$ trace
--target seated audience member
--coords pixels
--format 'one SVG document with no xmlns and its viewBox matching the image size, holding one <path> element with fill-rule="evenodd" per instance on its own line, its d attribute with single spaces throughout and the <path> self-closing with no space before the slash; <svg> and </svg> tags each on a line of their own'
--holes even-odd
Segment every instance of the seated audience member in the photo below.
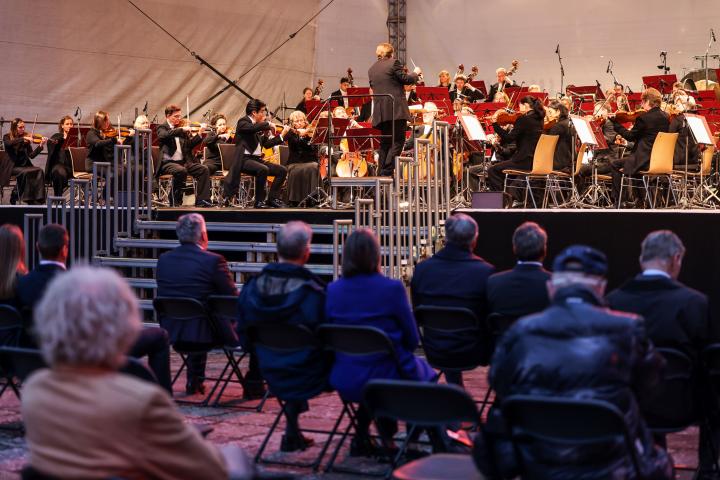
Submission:
<svg viewBox="0 0 720 480">
<path fill-rule="evenodd" d="M 66 263 L 68 255 L 69 241 L 68 231 L 61 225 L 55 224 L 49 224 L 42 227 L 39 232 L 36 247 L 40 255 L 40 261 L 38 266 L 26 275 L 18 280 L 17 291 L 17 297 L 21 306 L 32 311 L 43 296 L 48 285 L 55 276 L 66 271 Z M 148 327 L 142 329 L 131 349 L 129 355 L 133 357 L 148 357 L 148 364 L 162 387 L 171 393 L 171 383 L 169 349 L 167 332 L 158 327 Z M 34 328 L 32 324 L 26 342 L 29 347 L 36 348 L 36 341 L 34 335 Z"/>
<path fill-rule="evenodd" d="M 547 282 L 550 278 L 550 273 L 543 268 L 543 262 L 546 255 L 547 245 L 547 234 L 536 222 L 524 222 L 515 230 L 512 239 L 513 251 L 518 261 L 512 269 L 494 274 L 488 280 L 487 287 L 488 309 L 489 313 L 497 313 L 505 317 L 516 318 L 538 312 L 546 308 L 549 303 L 547 288 Z"/>
<path fill-rule="evenodd" d="M 21 407 L 29 451 L 30 465 L 40 473 L 57 478 L 145 478 L 170 479 L 226 478 L 230 475 L 251 478 L 252 470 L 238 447 L 220 449 L 202 439 L 201 435 L 186 422 L 167 393 L 154 384 L 116 371 L 126 360 L 125 355 L 142 328 L 137 299 L 124 280 L 111 270 L 87 267 L 76 267 L 51 282 L 35 313 L 40 349 L 50 369 L 41 369 L 30 376 L 23 386 Z"/>
<path fill-rule="evenodd" d="M 328 285 L 326 307 L 326 320 L 333 324 L 376 327 L 384 331 L 392 341 L 402 370 L 397 369 L 394 361 L 384 356 L 373 360 L 336 354 L 329 381 L 344 400 L 360 403 L 365 384 L 372 379 L 403 379 L 425 381 L 432 381 L 438 376 L 423 358 L 416 357 L 413 353 L 419 342 L 418 332 L 404 286 L 400 281 L 387 278 L 380 273 L 380 248 L 377 238 L 370 230 L 360 229 L 355 231 L 346 239 L 342 259 L 342 277 Z M 357 434 L 351 443 L 351 454 L 360 455 L 373 453 L 374 447 L 368 432 L 371 419 L 369 412 L 361 404 L 356 418 Z M 397 424 L 386 419 L 379 419 L 376 424 L 386 447 L 392 446 L 392 438 L 397 430 Z"/>
<path fill-rule="evenodd" d="M 208 239 L 204 218 L 200 214 L 192 213 L 180 216 L 175 229 L 181 246 L 161 255 L 158 260 L 156 273 L 157 285 L 157 296 L 193 298 L 205 303 L 210 295 L 237 295 L 237 290 L 225 259 L 222 255 L 207 251 Z M 215 343 L 215 337 L 206 322 L 199 321 L 190 329 L 186 322 L 180 325 L 169 322 L 164 325 L 169 335 L 171 345 L 177 342 L 209 345 Z M 186 394 L 205 393 L 204 381 L 207 353 L 196 353 L 188 355 Z M 262 380 L 254 380 L 258 377 L 253 358 L 251 362 L 251 372 L 244 385 L 244 397 L 249 398 L 263 397 Z"/>
<path fill-rule="evenodd" d="M 605 255 L 591 247 L 576 245 L 563 250 L 555 260 L 549 290 L 552 304 L 542 312 L 520 319 L 501 337 L 491 363 L 489 383 L 496 393 L 497 405 L 513 394 L 529 394 L 556 398 L 564 397 L 606 401 L 616 406 L 623 414 L 637 452 L 642 478 L 672 479 L 672 463 L 666 452 L 653 444 L 653 439 L 640 414 L 635 395 L 643 395 L 652 389 L 659 378 L 663 361 L 645 334 L 644 324 L 640 317 L 604 308 L 602 299 L 606 283 L 607 263 Z M 529 478 L 581 478 L 585 479 L 636 478 L 630 458 L 622 445 L 607 443 L 579 446 L 530 441 L 517 445 L 517 452 L 523 454 L 523 475 Z M 518 460 L 508 438 L 501 410 L 493 406 L 481 436 L 476 439 L 475 458 L 481 471 L 492 478 L 510 478 L 518 475 Z"/>
<path fill-rule="evenodd" d="M 700 352 L 705 346 L 719 340 L 717 329 L 711 322 L 706 295 L 690 288 L 677 281 L 682 265 L 685 248 L 679 237 L 669 230 L 652 231 L 642 242 L 640 260 L 642 273 L 631 279 L 606 297 L 611 308 L 641 315 L 644 319 L 648 336 L 655 346 L 679 350 L 689 356 L 694 362 L 698 362 Z M 673 407 L 651 396 L 641 407 L 650 424 L 655 420 L 676 418 L 679 413 L 685 419 L 687 412 L 676 412 Z M 707 450 L 707 424 L 700 423 L 699 462 L 702 471 L 711 471 L 713 467 L 712 453 Z M 718 446 L 720 441 L 717 420 L 713 419 L 713 443 Z M 695 397 L 698 401 L 702 395 L 711 395 L 698 381 Z M 662 444 L 665 438 L 660 438 Z"/>
<path fill-rule="evenodd" d="M 25 252 L 24 237 L 22 232 L 19 227 L 11 224 L 5 224 L 0 226 L 0 252 L 2 252 L 2 258 L 0 262 L 0 304 L 6 304 L 18 309 L 22 306 L 16 297 L 16 286 L 19 278 L 27 273 L 27 268 L 25 264 Z"/>
<path fill-rule="evenodd" d="M 414 306 L 447 306 L 468 308 L 476 315 L 479 327 L 476 336 L 469 338 L 465 334 L 444 337 L 426 334 L 424 348 L 433 350 L 453 363 L 454 358 L 460 366 L 476 362 L 486 366 L 492 353 L 492 343 L 489 333 L 485 327 L 485 319 L 487 315 L 486 294 L 486 281 L 495 268 L 473 253 L 478 237 L 478 227 L 476 222 L 466 214 L 456 213 L 447 219 L 445 226 L 446 236 L 446 246 L 430 258 L 418 264 L 415 269 L 411 283 L 412 301 Z M 444 373 L 448 382 L 462 385 L 462 373 L 456 371 Z"/>
<path fill-rule="evenodd" d="M 304 325 L 312 329 L 324 322 L 325 283 L 304 266 L 309 259 L 312 230 L 307 224 L 299 221 L 288 222 L 278 233 L 277 244 L 279 262 L 266 265 L 259 276 L 251 278 L 244 286 L 239 297 L 239 315 L 238 328 L 242 336 L 250 326 L 259 324 L 275 324 Z M 256 352 L 261 373 L 274 395 L 286 402 L 286 432 L 281 441 L 281 451 L 303 450 L 314 442 L 301 434 L 298 422 L 299 414 L 308 410 L 307 400 L 327 389 L 330 361 L 321 349 L 300 354 L 285 355 L 258 347 Z"/>
</svg>

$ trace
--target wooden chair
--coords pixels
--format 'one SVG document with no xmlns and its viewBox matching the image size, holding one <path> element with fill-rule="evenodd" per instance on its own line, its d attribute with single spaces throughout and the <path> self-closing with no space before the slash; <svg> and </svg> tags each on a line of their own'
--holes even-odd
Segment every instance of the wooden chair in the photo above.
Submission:
<svg viewBox="0 0 720 480">
<path fill-rule="evenodd" d="M 642 182 L 642 187 L 645 191 L 645 196 L 648 203 L 651 208 L 655 208 L 661 180 L 666 180 L 668 187 L 668 193 L 666 199 L 666 205 L 669 204 L 669 196 L 672 194 L 676 204 L 677 200 L 676 194 L 672 186 L 673 162 L 675 146 L 678 137 L 678 133 L 659 132 L 653 145 L 650 157 L 650 164 L 648 169 L 637 173 L 641 178 L 639 179 L 628 176 L 624 173 L 621 178 L 620 193 L 618 196 L 618 209 L 621 205 L 625 185 L 633 187 L 633 182 L 637 183 Z M 653 178 L 655 181 L 655 187 L 654 194 L 650 196 L 650 189 Z"/>
<path fill-rule="evenodd" d="M 538 208 L 532 190 L 532 180 L 544 180 L 544 192 L 542 205 L 543 209 L 547 203 L 549 182 L 553 171 L 553 160 L 556 147 L 559 136 L 542 134 L 536 146 L 533 159 L 533 165 L 530 171 L 525 170 L 505 169 L 504 193 L 507 193 L 508 181 L 519 182 L 519 185 L 509 185 L 515 188 L 525 189 L 524 203 L 524 207 L 527 207 L 528 196 L 530 196 L 534 208 Z"/>
<path fill-rule="evenodd" d="M 68 147 L 68 151 L 70 155 L 72 172 L 73 178 L 80 179 L 92 179 L 92 173 L 86 170 L 86 161 L 88 154 L 88 147 Z"/>
<path fill-rule="evenodd" d="M 683 182 L 687 182 L 687 186 L 689 194 L 693 200 L 701 205 L 704 204 L 702 194 L 703 190 L 712 186 L 709 181 L 712 173 L 712 161 L 716 150 L 714 145 L 708 145 L 702 153 L 700 168 L 696 171 L 689 171 L 686 173 L 684 169 L 679 169 L 673 170 L 672 177 L 677 188 L 682 188 Z"/>
</svg>

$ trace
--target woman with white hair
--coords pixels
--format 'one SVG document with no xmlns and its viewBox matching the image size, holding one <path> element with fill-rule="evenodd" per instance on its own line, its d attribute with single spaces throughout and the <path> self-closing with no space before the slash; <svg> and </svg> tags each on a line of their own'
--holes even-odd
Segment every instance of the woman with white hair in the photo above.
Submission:
<svg viewBox="0 0 720 480">
<path fill-rule="evenodd" d="M 186 424 L 167 393 L 157 385 L 117 372 L 141 328 L 137 299 L 124 280 L 111 270 L 86 267 L 77 267 L 53 280 L 35 312 L 36 329 L 42 355 L 51 368 L 35 372 L 23 386 L 22 411 L 30 454 L 30 464 L 35 471 L 59 478 L 145 478 L 170 479 L 227 478 L 230 471 L 251 476 L 247 464 L 241 465 L 242 452 L 236 446 L 220 450 L 204 440 L 196 430 Z"/>
<path fill-rule="evenodd" d="M 290 206 L 296 206 L 303 201 L 318 188 L 320 179 L 317 147 L 310 143 L 313 131 L 309 126 L 305 114 L 300 110 L 291 112 L 290 118 L 292 129 L 286 137 L 289 150 L 287 186 L 287 199 Z M 325 156 L 324 163 L 323 178 L 327 177 L 327 159 Z M 338 107 L 344 115 L 345 110 Z"/>
</svg>

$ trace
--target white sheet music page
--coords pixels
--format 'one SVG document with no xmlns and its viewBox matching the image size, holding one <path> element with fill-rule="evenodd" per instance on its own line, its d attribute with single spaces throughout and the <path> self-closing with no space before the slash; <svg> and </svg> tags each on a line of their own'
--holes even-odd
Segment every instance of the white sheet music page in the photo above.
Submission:
<svg viewBox="0 0 720 480">
<path fill-rule="evenodd" d="M 705 119 L 703 116 L 692 114 L 685 114 L 688 125 L 694 137 L 699 144 L 714 145 L 715 143 L 712 138 L 712 135 Z"/>
<path fill-rule="evenodd" d="M 581 142 L 582 143 L 590 145 L 598 145 L 594 132 L 593 132 L 588 120 L 582 117 L 575 115 L 569 115 L 572 122 L 577 135 Z"/>
<path fill-rule="evenodd" d="M 466 134 L 469 140 L 474 141 L 480 141 L 484 142 L 488 140 L 485 132 L 482 127 L 478 119 L 475 115 L 464 115 L 466 114 L 460 116 L 460 119 Z"/>
</svg>

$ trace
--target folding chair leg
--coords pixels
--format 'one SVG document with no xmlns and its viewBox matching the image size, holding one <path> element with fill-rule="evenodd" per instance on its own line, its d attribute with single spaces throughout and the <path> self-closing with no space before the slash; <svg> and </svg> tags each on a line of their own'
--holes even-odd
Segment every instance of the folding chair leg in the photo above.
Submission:
<svg viewBox="0 0 720 480">
<path fill-rule="evenodd" d="M 493 389 L 488 386 L 488 388 L 484 397 L 481 403 L 481 407 L 479 411 L 479 417 L 482 417 L 484 411 L 486 407 L 489 403 L 489 398 L 492 391 L 492 390 Z"/>
<path fill-rule="evenodd" d="M 233 351 L 223 350 L 225 354 L 227 361 L 225 368 L 220 376 L 223 382 L 222 386 L 220 389 L 213 405 L 217 407 L 220 403 L 220 399 L 228 385 L 232 380 L 234 374 L 237 378 L 239 383 L 243 385 L 244 389 L 245 382 L 239 365 L 248 353 L 243 351 L 239 359 L 235 359 Z M 225 374 L 229 368 L 231 369 L 229 374 L 225 378 Z"/>
<path fill-rule="evenodd" d="M 260 463 L 262 459 L 262 455 L 266 447 L 268 442 L 278 425 L 281 418 L 285 412 L 284 402 L 277 398 L 279 405 L 280 403 L 281 408 L 276 417 L 274 421 L 264 439 L 254 459 L 255 463 Z"/>
</svg>

